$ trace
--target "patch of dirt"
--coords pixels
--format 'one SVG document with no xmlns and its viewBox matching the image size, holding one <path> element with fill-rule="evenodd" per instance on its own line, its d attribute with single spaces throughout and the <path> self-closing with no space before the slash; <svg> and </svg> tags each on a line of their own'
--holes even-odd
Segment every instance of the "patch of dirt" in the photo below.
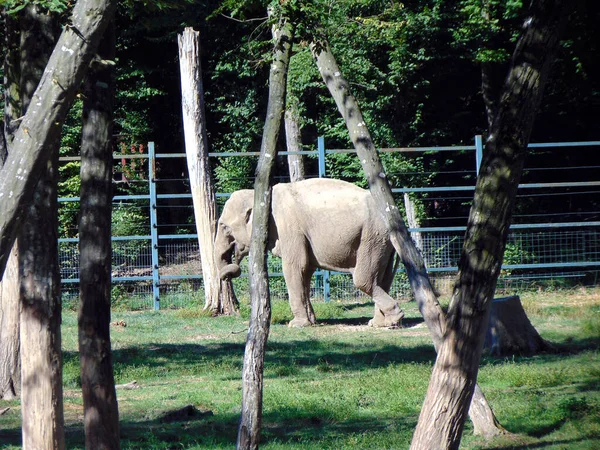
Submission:
<svg viewBox="0 0 600 450">
<path fill-rule="evenodd" d="M 225 338 L 226 337 L 222 335 L 210 334 L 202 334 L 194 336 L 190 339 L 193 341 L 206 340 L 221 340 Z"/>
</svg>

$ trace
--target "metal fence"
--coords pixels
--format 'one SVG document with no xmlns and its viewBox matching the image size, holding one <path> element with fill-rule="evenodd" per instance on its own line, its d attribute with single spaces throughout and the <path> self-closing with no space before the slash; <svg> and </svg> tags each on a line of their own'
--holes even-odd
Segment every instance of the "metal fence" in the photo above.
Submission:
<svg viewBox="0 0 600 450">
<path fill-rule="evenodd" d="M 148 143 L 147 152 L 115 155 L 118 169 L 114 202 L 113 228 L 121 234 L 113 237 L 113 305 L 131 309 L 171 308 L 204 303 L 200 260 L 184 154 L 156 153 L 153 143 Z M 600 182 L 596 155 L 600 142 L 573 142 L 567 143 L 529 144 L 531 152 L 518 193 L 517 204 L 498 287 L 510 291 L 532 288 L 596 284 L 600 265 Z M 422 226 L 410 228 L 420 246 L 434 285 L 442 294 L 450 291 L 464 239 L 467 218 L 483 148 L 481 137 L 476 135 L 473 145 L 442 147 L 380 149 L 381 153 L 418 162 L 419 171 L 409 174 L 412 186 L 394 185 L 393 190 L 401 206 L 405 192 L 423 206 Z M 311 296 L 316 299 L 346 299 L 364 296 L 353 285 L 350 275 L 320 271 L 313 276 Z M 77 304 L 79 256 L 76 236 L 59 239 L 64 302 L 67 306 Z M 326 149 L 324 139 L 319 138 L 316 150 L 299 152 L 316 161 L 317 176 L 326 176 L 330 166 L 335 173 L 336 157 L 356 157 L 352 149 Z M 287 298 L 279 259 L 269 258 L 271 293 L 274 298 Z M 395 278 L 391 294 L 398 298 L 411 296 L 408 281 L 401 269 Z M 77 209 L 78 198 L 60 198 L 61 214 L 67 216 Z M 259 153 L 210 153 L 211 158 L 257 158 Z M 236 293 L 242 298 L 248 294 L 247 277 L 235 280 Z M 408 174 L 387 173 L 390 179 L 400 180 Z M 472 170 L 464 170 L 465 159 L 472 159 Z M 181 176 L 173 176 L 173 166 L 179 167 Z M 217 198 L 227 197 L 229 193 L 218 193 Z M 131 230 L 133 221 L 140 228 Z M 121 229 L 119 220 L 128 225 Z"/>
</svg>

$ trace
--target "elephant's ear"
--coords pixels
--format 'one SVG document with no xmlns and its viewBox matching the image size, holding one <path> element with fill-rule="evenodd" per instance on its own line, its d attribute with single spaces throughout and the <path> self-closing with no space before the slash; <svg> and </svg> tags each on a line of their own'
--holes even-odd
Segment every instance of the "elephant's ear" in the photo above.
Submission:
<svg viewBox="0 0 600 450">
<path fill-rule="evenodd" d="M 251 207 L 250 207 L 246 210 L 245 215 L 245 220 L 246 224 L 247 224 L 251 223 L 252 219 L 253 208 Z"/>
</svg>

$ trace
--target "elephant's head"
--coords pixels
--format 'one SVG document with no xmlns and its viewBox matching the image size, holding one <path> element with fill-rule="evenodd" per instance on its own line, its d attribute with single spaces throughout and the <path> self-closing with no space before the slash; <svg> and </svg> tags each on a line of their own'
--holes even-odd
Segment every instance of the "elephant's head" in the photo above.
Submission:
<svg viewBox="0 0 600 450">
<path fill-rule="evenodd" d="M 223 211 L 217 225 L 217 232 L 215 240 L 215 259 L 219 274 L 221 279 L 231 278 L 240 276 L 241 270 L 239 264 L 244 257 L 248 255 L 251 235 L 251 222 L 253 202 L 253 190 L 242 190 L 234 192 L 224 205 Z"/>
</svg>

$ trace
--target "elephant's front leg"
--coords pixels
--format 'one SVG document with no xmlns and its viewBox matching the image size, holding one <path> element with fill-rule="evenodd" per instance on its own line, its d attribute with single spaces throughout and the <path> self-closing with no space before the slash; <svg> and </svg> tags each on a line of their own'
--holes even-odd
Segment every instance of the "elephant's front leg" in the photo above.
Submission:
<svg viewBox="0 0 600 450">
<path fill-rule="evenodd" d="M 310 301 L 310 282 L 313 271 L 307 264 L 298 263 L 297 259 L 298 255 L 295 255 L 295 262 L 285 258 L 282 259 L 282 267 L 288 291 L 290 305 L 294 318 L 288 325 L 291 327 L 301 327 L 313 325 L 317 322 L 312 305 Z"/>
</svg>

